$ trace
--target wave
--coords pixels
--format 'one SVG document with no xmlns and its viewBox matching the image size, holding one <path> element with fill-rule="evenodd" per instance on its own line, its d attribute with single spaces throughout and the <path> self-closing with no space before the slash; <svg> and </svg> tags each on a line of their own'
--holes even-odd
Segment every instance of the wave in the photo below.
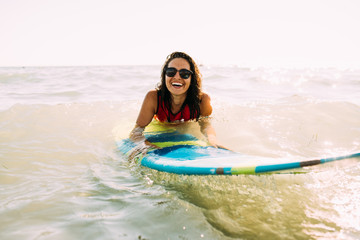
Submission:
<svg viewBox="0 0 360 240">
<path fill-rule="evenodd" d="M 301 239 L 313 236 L 327 236 L 329 226 L 336 226 L 338 233 L 342 229 L 359 234 L 359 227 L 355 224 L 359 214 L 353 211 L 359 201 L 348 201 L 359 197 L 358 185 L 359 163 L 342 161 L 342 165 L 321 166 L 309 174 L 244 176 L 181 176 L 139 167 L 120 157 L 116 150 L 115 138 L 126 138 L 134 125 L 142 101 L 124 101 L 101 101 L 88 103 L 34 104 L 16 104 L 0 112 L 0 181 L 2 185 L 3 203 L 2 214 L 6 214 L 8 220 L 2 223 L 5 229 L 4 236 L 14 236 L 14 222 L 28 233 L 41 234 L 45 225 L 66 238 L 63 226 L 72 231 L 75 237 L 78 232 L 89 231 L 89 224 L 96 226 L 101 222 L 104 227 L 102 235 L 111 238 L 118 236 L 120 231 L 135 239 L 134 223 L 142 219 L 144 225 L 150 221 L 155 223 L 149 227 L 149 233 L 161 232 L 164 226 L 177 226 L 176 236 L 185 235 L 190 237 L 204 235 L 213 239 L 254 238 L 260 232 L 274 238 L 298 235 Z M 340 155 L 346 152 L 360 151 L 360 107 L 352 103 L 320 101 L 301 96 L 295 96 L 271 101 L 252 101 L 239 103 L 215 102 L 212 120 L 219 139 L 225 146 L 246 154 L 275 157 L 311 158 L 327 155 Z M 25 212 L 41 224 L 28 224 L 28 218 L 18 218 L 19 212 Z M 350 218 L 354 224 L 344 223 L 343 218 Z M 87 221 L 85 227 L 73 223 Z M 350 208 L 345 212 L 342 203 Z"/>
<path fill-rule="evenodd" d="M 360 144 L 360 107 L 352 103 L 342 102 L 321 101 L 299 96 L 294 96 L 271 101 L 253 101 L 238 103 L 217 102 L 213 104 L 212 122 L 220 142 L 232 149 L 247 154 L 275 157 L 292 156 L 315 157 L 326 155 L 342 154 L 359 150 Z M 0 112 L 0 139 L 5 143 L 12 139 L 16 141 L 33 140 L 42 141 L 38 137 L 53 139 L 60 142 L 71 139 L 90 144 L 91 141 L 104 141 L 112 146 L 114 140 L 112 130 L 120 127 L 120 135 L 126 137 L 135 123 L 137 115 L 141 105 L 141 101 L 101 101 L 90 103 L 69 103 L 49 105 L 45 104 L 17 104 Z"/>
</svg>

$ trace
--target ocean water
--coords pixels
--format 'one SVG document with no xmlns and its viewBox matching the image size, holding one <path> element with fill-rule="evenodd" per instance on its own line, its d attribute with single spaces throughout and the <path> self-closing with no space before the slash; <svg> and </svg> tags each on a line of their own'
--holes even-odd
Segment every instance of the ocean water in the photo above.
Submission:
<svg viewBox="0 0 360 240">
<path fill-rule="evenodd" d="M 133 127 L 145 93 L 156 86 L 160 78 L 160 66 L 93 66 L 89 67 L 52 67 L 0 68 L 0 239 L 360 239 L 360 159 L 346 160 L 308 168 L 301 174 L 244 175 L 236 176 L 185 176 L 163 173 L 141 167 L 121 157 L 116 148 L 115 137 L 126 138 Z M 247 154 L 270 157 L 287 157 L 291 159 L 311 159 L 360 152 L 360 69 L 287 69 L 249 68 L 234 66 L 200 66 L 203 77 L 203 90 L 211 95 L 213 108 L 212 122 L 220 142 L 233 150 Z"/>
</svg>

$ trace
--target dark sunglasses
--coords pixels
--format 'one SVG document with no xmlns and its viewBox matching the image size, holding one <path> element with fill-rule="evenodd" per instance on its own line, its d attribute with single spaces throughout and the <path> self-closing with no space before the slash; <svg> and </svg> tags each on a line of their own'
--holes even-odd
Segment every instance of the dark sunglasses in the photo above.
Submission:
<svg viewBox="0 0 360 240">
<path fill-rule="evenodd" d="M 181 78 L 186 79 L 187 79 L 193 74 L 192 71 L 186 69 L 182 69 L 178 70 L 176 68 L 172 67 L 168 68 L 167 68 L 165 72 L 166 76 L 170 77 L 174 77 L 179 70 L 179 74 Z"/>
</svg>

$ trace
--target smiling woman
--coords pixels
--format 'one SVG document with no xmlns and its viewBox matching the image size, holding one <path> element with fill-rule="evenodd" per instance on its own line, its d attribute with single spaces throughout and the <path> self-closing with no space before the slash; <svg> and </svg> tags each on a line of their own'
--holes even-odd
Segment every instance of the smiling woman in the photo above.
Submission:
<svg viewBox="0 0 360 240">
<path fill-rule="evenodd" d="M 136 122 L 136 126 L 131 133 L 131 139 L 136 142 L 143 141 L 149 145 L 143 134 L 143 130 L 154 118 L 156 121 L 179 124 L 187 121 L 194 120 L 198 121 L 200 125 L 201 131 L 205 136 L 210 144 L 214 146 L 218 146 L 214 130 L 208 118 L 212 112 L 212 107 L 210 103 L 210 97 L 205 93 L 201 91 L 201 74 L 194 60 L 188 55 L 182 52 L 174 52 L 168 56 L 162 69 L 161 82 L 158 89 L 149 91 L 146 96 Z"/>
</svg>

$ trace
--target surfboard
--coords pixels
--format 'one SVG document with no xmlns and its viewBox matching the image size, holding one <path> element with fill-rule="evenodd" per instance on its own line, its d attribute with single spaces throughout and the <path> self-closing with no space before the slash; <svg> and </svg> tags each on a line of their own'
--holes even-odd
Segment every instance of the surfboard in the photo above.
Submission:
<svg viewBox="0 0 360 240">
<path fill-rule="evenodd" d="M 274 158 L 246 155 L 226 149 L 212 147 L 200 139 L 189 133 L 181 133 L 177 131 L 175 127 L 170 127 L 159 124 L 152 124 L 150 128 L 147 128 L 144 134 L 147 140 L 160 148 L 151 148 L 144 152 L 144 143 L 138 144 L 129 139 L 124 139 L 116 142 L 120 153 L 129 158 L 132 157 L 135 162 L 145 167 L 165 172 L 178 174 L 193 175 L 228 175 L 251 174 L 257 174 L 281 172 L 294 169 L 307 167 L 345 159 L 356 158 L 360 158 L 360 153 L 349 154 L 341 156 L 331 157 L 309 160 L 290 160 L 286 158 Z"/>
</svg>

